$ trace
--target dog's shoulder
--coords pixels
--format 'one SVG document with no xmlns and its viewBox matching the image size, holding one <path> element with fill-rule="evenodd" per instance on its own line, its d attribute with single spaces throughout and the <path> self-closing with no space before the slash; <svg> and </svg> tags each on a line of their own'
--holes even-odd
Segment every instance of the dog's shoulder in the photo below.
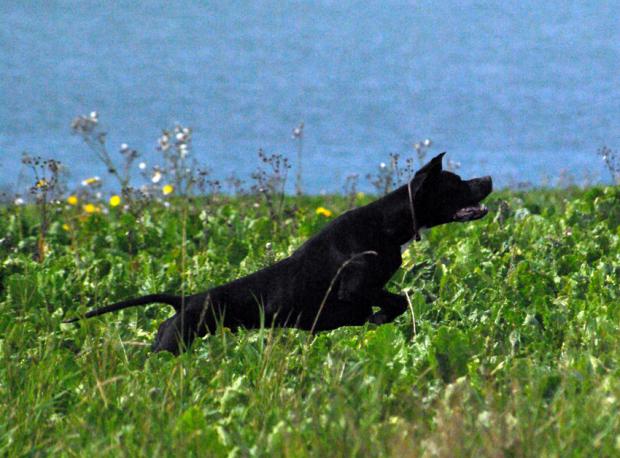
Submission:
<svg viewBox="0 0 620 458">
<path fill-rule="evenodd" d="M 381 212 L 374 208 L 366 206 L 350 210 L 340 215 L 328 224 L 324 228 L 301 245 L 293 254 L 292 258 L 302 258 L 309 255 L 314 258 L 316 256 L 323 256 L 332 250 L 340 251 L 347 248 L 358 246 L 366 246 L 370 240 L 377 240 L 382 238 L 383 216 Z"/>
<path fill-rule="evenodd" d="M 329 239 L 343 237 L 355 237 L 362 233 L 374 233 L 383 226 L 383 214 L 375 207 L 365 206 L 346 211 L 333 220 L 312 238 L 320 239 L 324 238 Z"/>
</svg>

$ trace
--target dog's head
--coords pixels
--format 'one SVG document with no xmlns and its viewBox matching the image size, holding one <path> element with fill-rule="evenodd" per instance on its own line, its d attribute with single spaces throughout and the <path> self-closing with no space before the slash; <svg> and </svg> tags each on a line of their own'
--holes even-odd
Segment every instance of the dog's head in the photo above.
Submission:
<svg viewBox="0 0 620 458">
<path fill-rule="evenodd" d="M 485 216 L 489 210 L 480 202 L 492 192 L 492 178 L 488 176 L 465 180 L 456 174 L 442 169 L 442 159 L 445 153 L 441 153 L 420 169 L 408 184 L 408 195 L 413 211 L 414 237 L 420 228 L 428 228 L 451 222 L 464 222 L 479 219 Z"/>
</svg>

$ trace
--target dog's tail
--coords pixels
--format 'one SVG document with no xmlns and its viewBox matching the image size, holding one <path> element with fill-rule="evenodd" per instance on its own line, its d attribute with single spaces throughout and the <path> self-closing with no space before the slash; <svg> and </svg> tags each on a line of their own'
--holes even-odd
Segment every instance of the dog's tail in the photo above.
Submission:
<svg viewBox="0 0 620 458">
<path fill-rule="evenodd" d="M 182 297 L 166 294 L 153 294 L 123 301 L 89 311 L 82 317 L 78 317 L 63 321 L 63 323 L 70 323 L 75 322 L 83 318 L 88 318 L 131 307 L 149 304 L 152 303 L 162 303 L 170 305 L 178 312 L 182 306 Z"/>
</svg>

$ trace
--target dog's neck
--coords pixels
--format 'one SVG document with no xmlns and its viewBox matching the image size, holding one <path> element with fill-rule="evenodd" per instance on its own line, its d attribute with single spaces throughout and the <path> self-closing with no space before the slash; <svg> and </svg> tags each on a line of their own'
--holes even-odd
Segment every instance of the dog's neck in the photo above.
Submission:
<svg viewBox="0 0 620 458">
<path fill-rule="evenodd" d="M 412 202 L 410 198 L 409 190 L 407 185 L 403 185 L 375 202 L 380 210 L 383 214 L 383 224 L 386 235 L 400 245 L 404 245 L 413 239 L 419 240 L 418 230 L 425 223 L 422 221 L 418 221 L 412 213 Z M 414 230 L 414 223 L 416 226 Z"/>
</svg>

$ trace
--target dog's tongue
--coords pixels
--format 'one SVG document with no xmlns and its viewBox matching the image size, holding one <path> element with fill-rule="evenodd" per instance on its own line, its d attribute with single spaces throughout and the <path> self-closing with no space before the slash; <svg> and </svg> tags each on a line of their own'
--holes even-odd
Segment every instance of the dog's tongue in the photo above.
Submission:
<svg viewBox="0 0 620 458">
<path fill-rule="evenodd" d="M 488 212 L 488 207 L 482 205 L 475 206 L 465 207 L 457 211 L 453 217 L 455 221 L 459 221 L 463 222 L 468 221 L 479 219 L 485 216 Z"/>
</svg>

